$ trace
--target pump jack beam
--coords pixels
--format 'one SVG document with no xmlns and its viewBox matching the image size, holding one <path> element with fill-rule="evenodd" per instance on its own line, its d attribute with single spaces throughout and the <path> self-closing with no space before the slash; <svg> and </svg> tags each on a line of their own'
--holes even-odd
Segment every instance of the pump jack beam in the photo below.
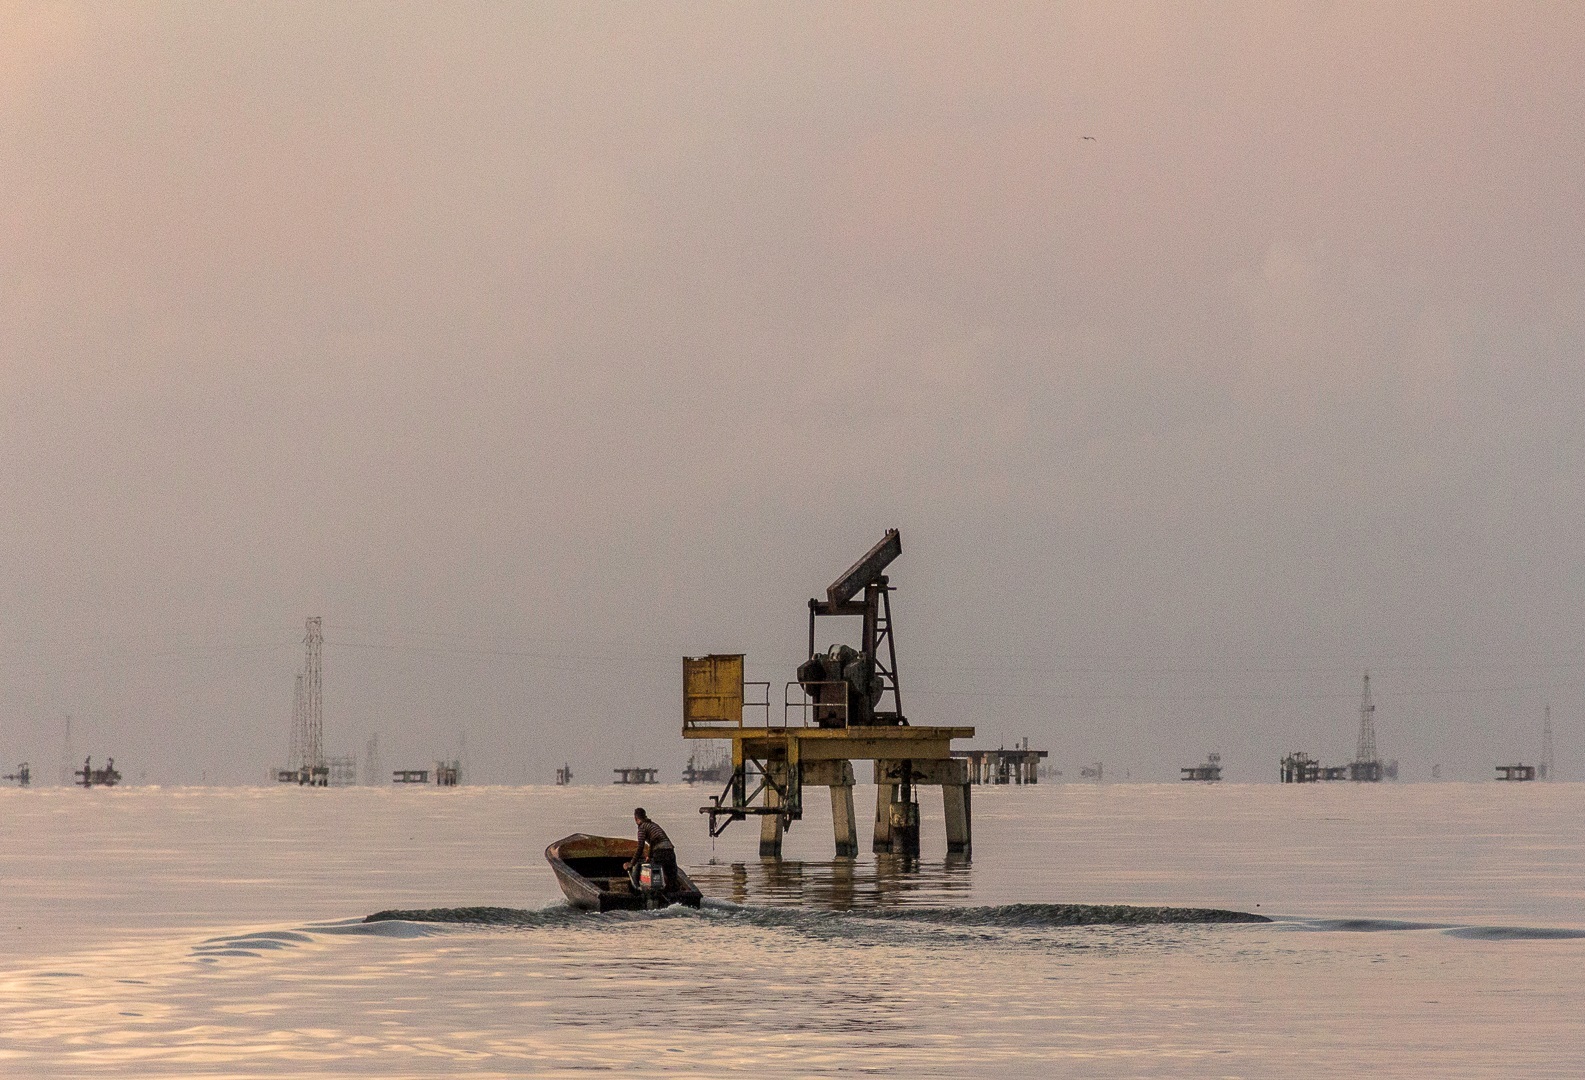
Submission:
<svg viewBox="0 0 1585 1080">
<path fill-rule="evenodd" d="M 871 582 L 877 579 L 883 570 L 901 554 L 900 532 L 891 528 L 884 537 L 847 571 L 827 588 L 828 603 L 833 609 L 853 599 Z"/>
</svg>

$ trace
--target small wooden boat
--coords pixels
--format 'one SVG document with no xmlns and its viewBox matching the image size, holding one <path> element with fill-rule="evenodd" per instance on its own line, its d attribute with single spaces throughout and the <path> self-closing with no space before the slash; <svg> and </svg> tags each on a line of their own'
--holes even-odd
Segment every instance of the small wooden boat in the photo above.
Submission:
<svg viewBox="0 0 1585 1080">
<path fill-rule="evenodd" d="M 549 845 L 544 852 L 563 892 L 574 907 L 589 911 L 644 910 L 678 904 L 698 908 L 703 894 L 680 867 L 676 873 L 677 881 L 669 883 L 664 892 L 635 891 L 624 864 L 636 856 L 638 843 L 632 839 L 573 834 Z"/>
</svg>

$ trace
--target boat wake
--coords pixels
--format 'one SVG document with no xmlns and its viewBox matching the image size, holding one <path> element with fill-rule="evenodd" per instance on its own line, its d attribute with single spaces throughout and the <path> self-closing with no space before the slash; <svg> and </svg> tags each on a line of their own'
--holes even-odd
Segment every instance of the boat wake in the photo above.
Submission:
<svg viewBox="0 0 1585 1080">
<path fill-rule="evenodd" d="M 1348 919 L 1319 919 L 1291 920 L 1292 926 L 1307 930 L 1366 933 L 1402 931 L 1436 931 L 1452 937 L 1471 940 L 1499 941 L 1514 940 L 1562 940 L 1585 939 L 1585 929 L 1553 927 L 1489 926 L 1420 922 L 1387 919 L 1352 918 Z"/>
<path fill-rule="evenodd" d="M 771 905 L 742 905 L 708 898 L 700 910 L 672 907 L 658 911 L 591 913 L 560 903 L 539 909 L 492 907 L 461 907 L 381 911 L 334 927 L 313 927 L 311 932 L 414 934 L 444 931 L 446 927 L 595 930 L 648 924 L 656 920 L 692 920 L 695 924 L 783 929 L 821 936 L 870 936 L 912 932 L 929 936 L 956 931 L 1036 931 L 1083 927 L 1199 926 L 1241 924 L 1276 924 L 1286 930 L 1353 933 L 1434 932 L 1461 940 L 1498 941 L 1585 940 L 1585 929 L 1558 927 L 1489 926 L 1376 918 L 1278 918 L 1227 909 L 1144 906 L 1031 903 L 986 906 L 900 907 L 843 910 Z"/>
<path fill-rule="evenodd" d="M 743 906 L 720 901 L 708 901 L 697 913 L 674 908 L 656 912 L 591 914 L 560 905 L 538 910 L 491 907 L 470 907 L 382 911 L 366 916 L 365 923 L 393 921 L 524 927 L 583 926 L 638 919 L 690 917 L 710 920 L 751 922 L 756 925 L 805 928 L 817 925 L 879 923 L 971 928 L 1048 928 L 1090 926 L 1129 926 L 1182 924 L 1264 923 L 1273 921 L 1262 915 L 1221 909 L 1068 904 L 1018 904 L 989 906 L 827 910 L 769 906 Z"/>
</svg>

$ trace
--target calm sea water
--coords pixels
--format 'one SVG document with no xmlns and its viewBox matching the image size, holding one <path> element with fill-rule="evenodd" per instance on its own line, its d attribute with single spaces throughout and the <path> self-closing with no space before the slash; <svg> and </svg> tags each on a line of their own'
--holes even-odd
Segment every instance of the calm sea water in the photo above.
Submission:
<svg viewBox="0 0 1585 1080">
<path fill-rule="evenodd" d="M 1576 1077 L 1585 1073 L 1585 784 L 1445 784 L 1409 785 L 1067 785 L 975 790 L 973 862 L 945 860 L 938 802 L 924 801 L 925 860 L 913 869 L 890 859 L 832 860 L 829 816 L 818 807 L 790 833 L 782 863 L 758 860 L 756 833 L 740 824 L 712 844 L 697 812 L 705 792 L 683 788 L 1 790 L 0 1075 L 21 1077 L 566 1076 L 589 1073 L 795 1076 Z M 638 791 L 712 901 L 704 911 L 592 916 L 566 910 L 541 853 L 546 843 L 575 830 L 626 835 Z M 1046 904 L 1105 903 L 1236 908 L 1273 917 L 1262 925 L 1062 926 Z M 375 910 L 475 906 L 514 908 L 508 926 L 360 921 Z"/>
</svg>

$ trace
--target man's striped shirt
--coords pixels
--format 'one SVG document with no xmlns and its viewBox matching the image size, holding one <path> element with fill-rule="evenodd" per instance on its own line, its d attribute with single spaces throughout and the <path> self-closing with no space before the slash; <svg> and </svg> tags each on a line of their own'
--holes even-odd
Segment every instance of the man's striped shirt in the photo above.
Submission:
<svg viewBox="0 0 1585 1080">
<path fill-rule="evenodd" d="M 641 845 L 648 844 L 650 852 L 661 849 L 669 849 L 673 846 L 664 830 L 652 820 L 646 819 L 639 824 L 638 831 L 638 840 Z"/>
</svg>

